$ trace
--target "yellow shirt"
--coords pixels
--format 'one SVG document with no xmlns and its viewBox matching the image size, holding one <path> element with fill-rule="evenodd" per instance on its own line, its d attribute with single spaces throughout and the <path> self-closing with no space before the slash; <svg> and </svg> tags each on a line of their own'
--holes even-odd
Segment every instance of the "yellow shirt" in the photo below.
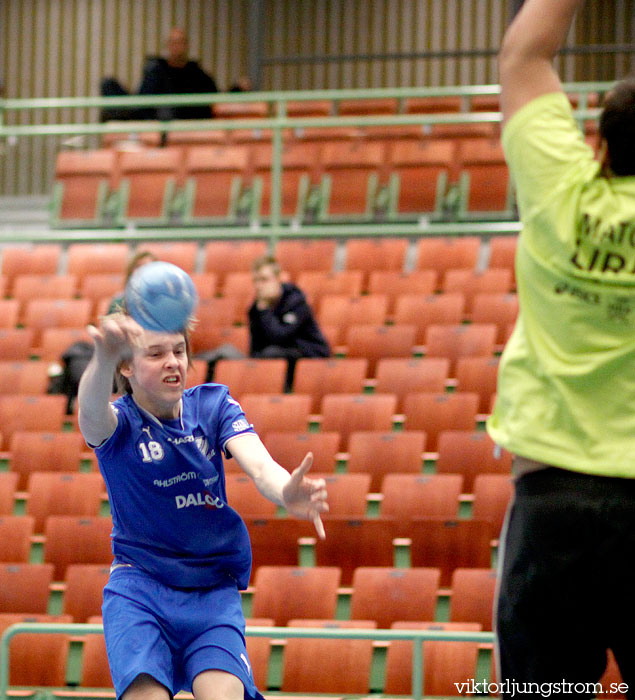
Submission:
<svg viewBox="0 0 635 700">
<path fill-rule="evenodd" d="M 502 140 L 511 174 L 515 183 L 523 229 L 520 236 L 516 264 L 520 313 L 516 327 L 501 359 L 495 409 L 486 426 L 493 440 L 520 456 L 578 471 L 610 476 L 635 477 L 635 177 L 605 178 L 600 175 L 600 169 L 576 124 L 567 98 L 561 93 L 551 93 L 535 99 L 513 115 L 504 128 Z"/>
</svg>

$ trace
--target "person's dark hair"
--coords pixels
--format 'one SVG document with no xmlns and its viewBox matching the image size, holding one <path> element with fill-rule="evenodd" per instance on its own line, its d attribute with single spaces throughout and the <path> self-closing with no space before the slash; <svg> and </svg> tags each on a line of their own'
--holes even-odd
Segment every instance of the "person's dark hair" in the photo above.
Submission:
<svg viewBox="0 0 635 700">
<path fill-rule="evenodd" d="M 600 116 L 599 127 L 600 136 L 606 141 L 608 152 L 608 164 L 612 173 L 618 176 L 630 176 L 635 175 L 635 76 L 631 76 L 617 84 L 605 97 L 603 109 Z"/>
<path fill-rule="evenodd" d="M 280 266 L 277 260 L 273 256 L 269 255 L 263 255 L 255 260 L 252 265 L 252 271 L 256 272 L 267 265 L 273 267 L 275 275 L 280 275 L 281 270 Z"/>
<path fill-rule="evenodd" d="M 155 254 L 148 250 L 142 250 L 138 252 L 129 260 L 125 270 L 124 283 L 126 285 L 135 270 L 142 265 L 149 262 L 154 262 L 158 260 Z"/>
<path fill-rule="evenodd" d="M 117 366 L 115 372 L 115 383 L 118 394 L 132 394 L 132 388 L 128 378 L 123 375 L 120 370 L 123 364 L 130 361 L 130 358 L 125 358 L 120 361 Z M 190 337 L 190 330 L 193 325 L 193 320 L 189 327 L 178 332 L 183 334 L 185 340 L 188 363 L 188 371 L 192 366 L 193 358 Z"/>
</svg>

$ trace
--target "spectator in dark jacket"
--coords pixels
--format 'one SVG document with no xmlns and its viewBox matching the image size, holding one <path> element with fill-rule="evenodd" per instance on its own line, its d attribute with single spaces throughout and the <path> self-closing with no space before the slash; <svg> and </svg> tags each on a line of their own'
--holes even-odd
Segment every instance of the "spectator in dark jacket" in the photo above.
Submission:
<svg viewBox="0 0 635 700">
<path fill-rule="evenodd" d="M 318 325 L 311 309 L 302 291 L 294 284 L 282 281 L 280 267 L 275 259 L 265 255 L 254 262 L 253 269 L 253 276 L 256 298 L 249 311 L 250 343 L 250 356 L 256 358 L 284 358 L 288 359 L 287 390 L 291 389 L 296 360 L 302 357 L 328 357 L 330 353 L 329 345 Z"/>
<path fill-rule="evenodd" d="M 138 95 L 158 95 L 181 94 L 216 93 L 218 89 L 214 78 L 205 72 L 196 61 L 190 60 L 188 56 L 188 39 L 183 29 L 174 27 L 171 31 L 166 44 L 167 57 L 152 57 L 147 60 L 141 84 L 138 91 Z M 132 109 L 116 108 L 103 110 L 102 121 L 110 119 L 157 119 L 161 120 L 184 119 L 210 119 L 213 115 L 211 105 L 190 105 L 188 106 L 166 106 L 155 108 L 136 108 Z M 128 94 L 127 90 L 113 78 L 107 78 L 102 81 L 101 92 L 103 96 L 119 96 Z"/>
</svg>

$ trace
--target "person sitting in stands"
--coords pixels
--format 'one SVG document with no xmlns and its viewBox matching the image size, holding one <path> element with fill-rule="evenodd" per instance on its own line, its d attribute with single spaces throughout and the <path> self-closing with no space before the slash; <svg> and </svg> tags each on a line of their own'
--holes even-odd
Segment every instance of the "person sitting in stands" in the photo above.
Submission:
<svg viewBox="0 0 635 700">
<path fill-rule="evenodd" d="M 141 84 L 138 91 L 138 95 L 156 95 L 214 93 L 219 92 L 215 80 L 199 66 L 198 62 L 188 58 L 188 39 L 183 29 L 176 27 L 171 30 L 166 45 L 167 57 L 149 57 L 146 63 Z M 176 119 L 208 119 L 214 116 L 210 104 L 174 106 L 168 105 L 158 107 L 125 109 L 125 108 L 104 109 L 100 120 L 147 119 L 171 120 Z M 101 84 L 101 95 L 106 96 L 120 96 L 130 94 L 115 78 L 105 78 Z"/>
<path fill-rule="evenodd" d="M 255 261 L 252 269 L 256 298 L 249 310 L 250 348 L 250 356 L 256 358 L 287 358 L 288 364 L 286 391 L 291 389 L 296 360 L 302 357 L 329 357 L 330 348 L 316 321 L 312 311 L 302 291 L 294 284 L 282 281 L 280 267 L 274 257 L 264 256 Z"/>
</svg>

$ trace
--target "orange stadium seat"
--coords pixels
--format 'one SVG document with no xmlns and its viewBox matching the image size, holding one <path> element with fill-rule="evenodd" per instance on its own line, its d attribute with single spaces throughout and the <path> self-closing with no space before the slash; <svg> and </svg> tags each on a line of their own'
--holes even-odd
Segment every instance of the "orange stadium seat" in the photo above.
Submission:
<svg viewBox="0 0 635 700">
<path fill-rule="evenodd" d="M 106 201 L 116 177 L 117 165 L 117 152 L 109 149 L 99 149 L 95 150 L 70 150 L 60 151 L 57 155 L 55 171 L 54 210 L 54 220 L 62 221 L 67 224 L 73 222 L 91 222 L 98 223 L 104 219 Z"/>
<path fill-rule="evenodd" d="M 79 287 L 79 297 L 85 299 L 89 299 L 93 304 L 91 313 L 94 318 L 97 313 L 99 303 L 106 299 L 110 302 L 113 297 L 122 292 L 124 285 L 124 277 L 123 273 L 106 273 L 102 274 L 97 273 L 84 276 Z"/>
<path fill-rule="evenodd" d="M 423 642 L 424 673 L 423 688 L 412 689 L 412 675 L 413 641 L 392 640 L 389 645 L 386 660 L 384 693 L 392 695 L 409 695 L 415 692 L 430 696 L 458 696 L 457 683 L 464 683 L 467 679 L 476 678 L 478 651 L 478 642 L 428 640 Z M 480 631 L 480 627 L 477 623 L 404 622 L 395 622 L 391 628 L 399 630 L 425 629 L 443 631 Z"/>
<path fill-rule="evenodd" d="M 473 324 L 447 325 L 428 325 L 425 334 L 425 357 L 445 357 L 450 359 L 450 376 L 455 377 L 459 359 L 466 357 L 494 357 L 497 328 L 495 324 Z"/>
<path fill-rule="evenodd" d="M 480 238 L 473 236 L 467 237 L 436 237 L 422 238 L 417 245 L 417 258 L 416 269 L 432 269 L 437 271 L 440 281 L 447 269 L 475 269 L 478 259 L 481 243 Z"/>
<path fill-rule="evenodd" d="M 199 299 L 206 299 L 214 297 L 216 293 L 218 285 L 218 279 L 216 273 L 206 272 L 202 273 L 190 273 L 190 276 L 198 293 Z"/>
<path fill-rule="evenodd" d="M 227 143 L 228 137 L 228 132 L 220 129 L 203 129 L 205 130 L 183 131 L 175 131 L 167 132 L 167 145 L 174 146 L 210 145 L 217 144 L 223 144 Z"/>
<path fill-rule="evenodd" d="M 429 474 L 391 473 L 384 476 L 381 488 L 381 515 L 389 517 L 405 519 L 419 517 L 444 518 L 450 520 L 458 517 L 459 499 L 461 493 L 463 480 L 460 474 Z"/>
<path fill-rule="evenodd" d="M 188 197 L 186 220 L 209 219 L 229 219 L 235 214 L 237 202 L 241 192 L 243 180 L 249 165 L 249 147 L 245 145 L 229 144 L 216 144 L 203 146 L 192 146 L 186 149 L 185 163 L 186 190 Z"/>
<path fill-rule="evenodd" d="M 461 173 L 461 185 L 464 198 L 462 204 L 463 213 L 469 215 L 491 216 L 495 214 L 505 214 L 511 216 L 512 209 L 509 173 L 499 138 L 466 138 L 459 141 L 457 152 L 457 157 Z"/>
<path fill-rule="evenodd" d="M 367 501 L 371 480 L 371 475 L 367 473 L 332 473 L 322 474 L 316 470 L 312 470 L 312 478 L 325 478 L 328 497 L 329 511 L 330 515 L 354 517 L 365 517 L 367 510 Z"/>
<path fill-rule="evenodd" d="M 321 412 L 322 418 L 321 429 L 327 431 L 339 431 L 341 438 L 340 448 L 346 447 L 350 433 L 361 430 L 377 430 L 388 431 L 392 430 L 393 418 L 396 410 L 397 398 L 394 394 L 328 394 L 323 397 L 321 405 Z"/>
<path fill-rule="evenodd" d="M 478 395 L 470 393 L 410 393 L 404 398 L 405 430 L 422 430 L 426 432 L 427 438 L 427 449 L 432 452 L 437 452 L 439 436 L 443 430 L 455 429 L 460 430 L 474 430 L 476 426 L 476 414 L 478 402 Z"/>
<path fill-rule="evenodd" d="M 325 515 L 323 519 L 327 539 L 317 539 L 315 545 L 315 562 L 317 566 L 338 566 L 342 572 L 341 585 L 351 586 L 354 570 L 360 566 L 375 566 L 390 567 L 394 565 L 394 538 L 406 533 L 400 533 L 394 520 L 387 518 L 348 518 L 344 516 L 333 516 Z"/>
<path fill-rule="evenodd" d="M 472 519 L 468 520 L 445 520 L 441 518 L 417 518 L 409 521 L 407 536 L 411 539 L 410 553 L 412 566 L 437 567 L 441 572 L 440 586 L 445 587 L 450 585 L 452 572 L 458 568 L 489 568 L 491 564 L 491 544 L 494 532 L 491 523 Z"/>
<path fill-rule="evenodd" d="M 510 270 L 505 268 L 489 268 L 481 272 L 464 269 L 450 269 L 445 272 L 442 281 L 442 292 L 451 292 L 464 294 L 466 301 L 466 313 L 472 313 L 475 298 L 478 294 L 487 293 L 510 293 L 512 285 L 512 274 Z"/>
<path fill-rule="evenodd" d="M 400 214 L 412 214 L 434 213 L 438 215 L 442 213 L 444 200 L 447 193 L 448 183 L 453 177 L 453 165 L 455 158 L 455 145 L 453 139 L 443 138 L 415 138 L 395 140 L 390 144 L 388 158 L 392 185 L 396 190 L 395 213 Z"/>
<path fill-rule="evenodd" d="M 91 274 L 103 274 L 107 273 L 122 274 L 127 264 L 130 251 L 129 245 L 125 243 L 75 243 L 68 246 L 68 273 L 76 275 L 80 284 L 84 276 Z"/>
<path fill-rule="evenodd" d="M 63 608 L 64 613 L 72 616 L 74 622 L 82 623 L 88 621 L 91 616 L 101 615 L 101 609 L 104 587 L 108 581 L 110 570 L 110 566 L 87 564 L 72 564 L 67 567 L 64 579 Z"/>
<path fill-rule="evenodd" d="M 346 295 L 350 297 L 361 296 L 363 284 L 363 274 L 361 270 L 350 270 L 338 272 L 313 271 L 299 272 L 297 276 L 297 284 L 304 293 L 313 308 L 318 307 L 324 295 Z"/>
<path fill-rule="evenodd" d="M 270 432 L 284 430 L 292 432 L 303 432 L 307 430 L 311 403 L 311 397 L 303 394 L 264 394 L 244 393 L 241 398 L 241 405 L 248 419 L 262 439 Z"/>
<path fill-rule="evenodd" d="M 407 98 L 404 102 L 403 108 L 405 113 L 410 114 L 456 113 L 461 111 L 462 107 L 461 97 L 457 96 L 438 96 L 434 97 L 419 97 Z"/>
<path fill-rule="evenodd" d="M 113 558 L 111 547 L 111 538 L 112 522 L 110 517 L 81 517 L 64 515 L 54 516 L 47 517 L 45 525 L 44 561 L 53 563 L 55 568 L 54 575 L 54 580 L 63 580 L 68 566 L 72 564 L 95 564 L 110 565 Z"/>
<path fill-rule="evenodd" d="M 408 239 L 396 238 L 359 238 L 347 240 L 345 248 L 346 254 L 346 270 L 361 270 L 365 275 L 366 283 L 370 274 L 375 271 L 384 271 L 403 272 L 405 259 L 409 244 Z"/>
<path fill-rule="evenodd" d="M 58 273 L 62 249 L 60 244 L 37 243 L 24 245 L 8 245 L 1 250 L 1 257 L 0 274 L 8 279 L 7 293 L 11 294 L 15 277 L 22 274 L 41 274 L 52 275 Z"/>
<path fill-rule="evenodd" d="M 320 326 L 338 326 L 341 330 L 355 324 L 383 324 L 386 320 L 388 301 L 387 295 L 370 294 L 365 296 L 355 297 L 344 295 L 326 295 L 322 297 L 318 309 L 317 319 Z"/>
<path fill-rule="evenodd" d="M 0 613 L 46 613 L 49 601 L 49 588 L 53 579 L 53 564 L 7 563 L 2 563 L 0 567 Z"/>
<path fill-rule="evenodd" d="M 17 490 L 18 476 L 15 472 L 0 472 L 0 516 L 12 515 L 14 511 L 16 490 Z"/>
<path fill-rule="evenodd" d="M 290 471 L 299 465 L 308 452 L 313 452 L 313 463 L 312 470 L 318 472 L 334 472 L 336 465 L 336 456 L 338 452 L 340 437 L 339 432 L 310 432 L 300 433 L 268 432 L 264 440 L 265 446 L 275 460 Z"/>
<path fill-rule="evenodd" d="M 495 535 L 499 537 L 509 503 L 513 495 L 513 479 L 511 474 L 497 474 L 481 473 L 476 476 L 473 483 L 474 499 L 472 505 L 472 516 L 477 519 L 486 520 L 492 523 Z"/>
<path fill-rule="evenodd" d="M 441 393 L 445 391 L 445 387 L 449 374 L 450 361 L 446 358 L 383 358 L 378 361 L 376 366 L 374 390 L 378 393 L 394 393 L 398 398 L 397 411 L 402 411 L 404 397 L 409 393 L 424 392 L 432 392 Z"/>
<path fill-rule="evenodd" d="M 67 397 L 63 395 L 43 395 L 39 396 L 12 394 L 0 395 L 0 423 L 5 449 L 11 442 L 11 438 L 16 431 L 23 430 L 52 431 L 61 431 L 64 423 L 67 404 Z"/>
<path fill-rule="evenodd" d="M 458 359 L 456 366 L 457 391 L 478 393 L 479 397 L 479 405 L 478 410 L 479 414 L 488 414 L 490 410 L 491 400 L 496 391 L 499 362 L 499 357 L 463 357 Z"/>
<path fill-rule="evenodd" d="M 148 251 L 154 254 L 157 259 L 175 264 L 189 273 L 193 273 L 195 269 L 199 247 L 198 242 L 194 241 L 164 242 L 156 241 L 142 243 L 138 248 L 138 252 L 144 251 Z"/>
<path fill-rule="evenodd" d="M 19 633 L 10 642 L 10 659 L 8 683 L 12 686 L 34 686 L 65 687 L 70 644 L 70 635 L 62 633 L 43 634 L 39 633 Z M 5 613 L 0 615 L 0 636 L 12 624 L 24 622 L 72 623 L 70 616 L 62 615 Z"/>
<path fill-rule="evenodd" d="M 92 305 L 88 299 L 54 299 L 38 298 L 27 301 L 24 313 L 24 325 L 34 331 L 33 342 L 37 348 L 45 329 L 56 327 L 77 328 L 84 328 L 90 321 Z"/>
<path fill-rule="evenodd" d="M 515 260 L 518 243 L 518 235 L 514 236 L 492 236 L 489 240 L 489 257 L 488 266 L 494 268 L 506 268 L 511 270 L 513 276 L 515 271 Z M 515 288 L 515 278 L 513 284 Z"/>
<path fill-rule="evenodd" d="M 374 196 L 384 159 L 384 146 L 379 142 L 362 142 L 357 140 L 348 142 L 330 141 L 324 144 L 321 154 L 321 162 L 324 169 L 323 181 L 325 217 L 366 217 L 372 215 Z"/>
<path fill-rule="evenodd" d="M 205 332 L 208 326 L 213 325 L 217 327 L 227 327 L 233 324 L 236 313 L 236 300 L 230 297 L 212 298 L 200 300 L 196 313 L 197 323 L 192 334 L 193 339 L 201 332 Z"/>
<path fill-rule="evenodd" d="M 281 188 L 281 208 L 280 212 L 283 217 L 295 217 L 300 221 L 304 216 L 304 209 L 310 186 L 315 185 L 318 181 L 320 156 L 320 145 L 314 142 L 303 143 L 299 141 L 292 140 L 283 142 L 282 157 Z M 266 217 L 270 216 L 272 208 L 272 188 L 271 173 L 273 156 L 271 141 L 264 144 L 256 144 L 252 145 L 253 171 L 255 176 L 261 181 L 261 200 L 260 213 Z"/>
<path fill-rule="evenodd" d="M 105 491 L 105 485 L 99 472 L 86 473 L 66 472 L 38 471 L 30 474 L 27 487 L 28 498 L 27 502 L 26 513 L 35 518 L 35 531 L 39 533 L 43 532 L 46 519 L 53 515 L 70 515 L 95 517 L 99 515 L 102 499 L 102 495 Z"/>
<path fill-rule="evenodd" d="M 369 692 L 373 649 L 373 639 L 361 639 L 289 638 L 285 642 L 284 662 L 281 691 L 291 693 L 301 692 L 308 693 L 331 693 L 363 695 Z M 332 629 L 353 628 L 373 629 L 375 625 L 372 621 L 350 620 L 290 620 L 288 627 L 323 627 Z"/>
<path fill-rule="evenodd" d="M 496 445 L 485 431 L 477 431 L 472 427 L 464 430 L 455 427 L 441 431 L 438 438 L 438 456 L 436 464 L 437 473 L 463 474 L 465 492 L 472 493 L 475 479 L 479 474 L 490 473 L 509 475 L 511 471 L 511 454 Z"/>
<path fill-rule="evenodd" d="M 202 352 L 216 348 L 222 345 L 231 345 L 244 355 L 247 355 L 249 351 L 249 331 L 247 327 L 206 325 L 205 327 L 198 323 L 191 335 L 191 339 L 192 349 L 194 353 Z"/>
<path fill-rule="evenodd" d="M 175 188 L 183 182 L 183 158 L 182 149 L 178 147 L 165 147 L 161 148 L 149 148 L 122 152 L 119 159 L 119 170 L 120 180 L 118 184 L 119 190 L 122 194 L 122 213 L 125 218 L 141 221 L 149 221 L 166 222 L 170 220 Z"/>
<path fill-rule="evenodd" d="M 283 393 L 288 361 L 284 359 L 221 359 L 216 364 L 214 374 L 214 381 L 227 386 L 233 398 L 239 399 L 246 394 L 279 394 Z"/>
<path fill-rule="evenodd" d="M 459 325 L 462 321 L 464 316 L 465 298 L 463 294 L 457 293 L 443 293 L 424 296 L 417 294 L 404 294 L 397 297 L 395 311 L 393 319 L 396 324 L 407 324 L 416 326 L 416 340 L 417 344 L 423 344 L 428 327 L 438 324 L 450 324 Z"/>
<path fill-rule="evenodd" d="M 243 473 L 232 473 L 225 474 L 226 490 L 229 504 L 243 516 L 247 517 L 274 517 L 277 511 L 276 504 L 264 497 L 258 490 L 254 482 L 250 477 Z"/>
<path fill-rule="evenodd" d="M 341 573 L 338 567 L 331 566 L 297 567 L 273 566 L 260 566 L 255 574 L 252 613 L 255 617 L 265 617 L 272 618 L 276 626 L 285 626 L 292 618 L 316 618 L 331 619 L 335 617 L 337 598 L 337 589 L 340 583 Z"/>
<path fill-rule="evenodd" d="M 37 349 L 38 356 L 41 360 L 58 361 L 63 357 L 65 351 L 74 343 L 81 342 L 93 343 L 92 339 L 85 327 L 73 328 L 53 327 L 43 329 L 41 336 L 39 346 Z"/>
<path fill-rule="evenodd" d="M 492 630 L 494 601 L 496 585 L 496 570 L 488 568 L 456 568 L 452 575 L 451 584 L 450 613 L 450 622 L 475 622 L 480 624 L 482 629 L 486 631 Z"/>
<path fill-rule="evenodd" d="M 271 654 L 271 639 L 266 637 L 257 637 L 249 635 L 245 638 L 247 653 L 251 666 L 252 673 L 256 687 L 262 689 L 267 688 L 268 682 L 269 663 Z M 246 617 L 246 624 L 248 627 L 257 626 L 262 627 L 273 626 L 274 622 L 271 618 L 264 618 Z"/>
<path fill-rule="evenodd" d="M 309 240 L 299 239 L 284 239 L 277 242 L 275 249 L 275 257 L 283 271 L 290 275 L 292 279 L 297 279 L 300 272 L 333 272 L 337 242 L 332 239 Z"/>
<path fill-rule="evenodd" d="M 77 288 L 77 278 L 73 274 L 61 275 L 22 274 L 15 277 L 13 288 L 12 297 L 20 302 L 22 312 L 20 320 L 24 320 L 24 311 L 28 302 L 35 299 L 72 299 L 75 295 Z"/>
<path fill-rule="evenodd" d="M 412 358 L 413 354 L 417 328 L 413 325 L 398 324 L 390 325 L 350 325 L 345 333 L 346 356 L 352 358 L 365 358 L 368 362 L 368 373 L 371 377 L 375 375 L 377 363 L 386 358 Z"/>
<path fill-rule="evenodd" d="M 351 602 L 351 620 L 375 620 L 379 629 L 388 629 L 394 622 L 404 620 L 434 620 L 436 616 L 437 599 L 440 577 L 440 570 L 432 568 L 415 568 L 371 567 L 361 566 L 356 569 L 353 576 Z"/>
<path fill-rule="evenodd" d="M 222 241 L 218 240 L 206 243 L 204 249 L 204 271 L 216 273 L 221 285 L 224 280 L 224 276 L 230 272 L 251 271 L 252 265 L 255 260 L 267 253 L 267 243 L 263 240 L 234 240 Z"/>
<path fill-rule="evenodd" d="M 286 103 L 286 114 L 290 117 L 312 117 L 327 116 L 331 114 L 334 106 L 331 100 L 291 100 Z"/>
<path fill-rule="evenodd" d="M 301 394 L 309 394 L 312 398 L 311 412 L 315 413 L 319 412 L 322 399 L 326 394 L 335 393 L 345 393 L 354 394 L 363 392 L 365 378 L 368 370 L 368 359 L 361 357 L 356 358 L 301 358 L 296 363 L 294 379 L 294 391 Z"/>
<path fill-rule="evenodd" d="M 252 102 L 218 102 L 213 105 L 214 113 L 215 117 L 222 119 L 237 119 L 264 118 L 268 117 L 269 107 L 267 102 L 263 101 L 256 101 Z"/>
<path fill-rule="evenodd" d="M 362 99 L 347 98 L 338 101 L 336 105 L 337 112 L 340 116 L 347 115 L 381 115 L 396 114 L 398 109 L 398 100 L 395 98 L 382 98 Z"/>
<path fill-rule="evenodd" d="M 369 294 L 382 294 L 388 296 L 388 312 L 393 314 L 398 297 L 406 294 L 420 296 L 432 295 L 437 285 L 437 273 L 433 270 L 422 270 L 408 273 L 392 271 L 381 271 L 370 272 L 368 287 Z"/>
<path fill-rule="evenodd" d="M 26 563 L 30 561 L 31 545 L 31 540 L 34 530 L 34 520 L 31 516 L 17 515 L 0 516 L 0 562 L 5 562 L 14 563 L 21 562 Z"/>
<path fill-rule="evenodd" d="M 292 518 L 256 518 L 244 517 L 249 534 L 252 548 L 252 582 L 255 574 L 261 566 L 281 566 L 298 567 L 299 563 L 300 538 L 315 537 L 315 528 L 311 522 Z"/>
<path fill-rule="evenodd" d="M 348 447 L 347 473 L 365 472 L 371 475 L 370 492 L 379 492 L 385 475 L 391 473 L 408 473 L 421 474 L 423 467 L 423 457 L 426 436 L 424 432 L 411 430 L 396 432 L 368 431 L 360 431 L 351 433 Z"/>
<path fill-rule="evenodd" d="M 82 650 L 82 664 L 80 680 L 80 685 L 85 688 L 113 688 L 106 652 L 106 648 L 104 636 L 99 634 L 89 634 L 84 638 Z"/>
<path fill-rule="evenodd" d="M 50 379 L 48 371 L 48 363 L 43 361 L 0 361 L 0 394 L 18 394 L 41 395 L 46 394 Z"/>
<path fill-rule="evenodd" d="M 34 335 L 34 330 L 29 328 L 8 328 L 6 329 L 0 329 L 0 356 L 5 360 L 25 361 L 30 358 Z"/>
<path fill-rule="evenodd" d="M 496 344 L 502 348 L 507 340 L 507 330 L 510 325 L 515 324 L 519 309 L 519 304 L 517 295 L 513 293 L 477 293 L 473 299 L 472 320 L 475 323 L 494 323 L 497 327 Z"/>
<path fill-rule="evenodd" d="M 0 299 L 0 329 L 12 329 L 16 327 L 18 322 L 20 302 L 16 299 Z"/>
</svg>

